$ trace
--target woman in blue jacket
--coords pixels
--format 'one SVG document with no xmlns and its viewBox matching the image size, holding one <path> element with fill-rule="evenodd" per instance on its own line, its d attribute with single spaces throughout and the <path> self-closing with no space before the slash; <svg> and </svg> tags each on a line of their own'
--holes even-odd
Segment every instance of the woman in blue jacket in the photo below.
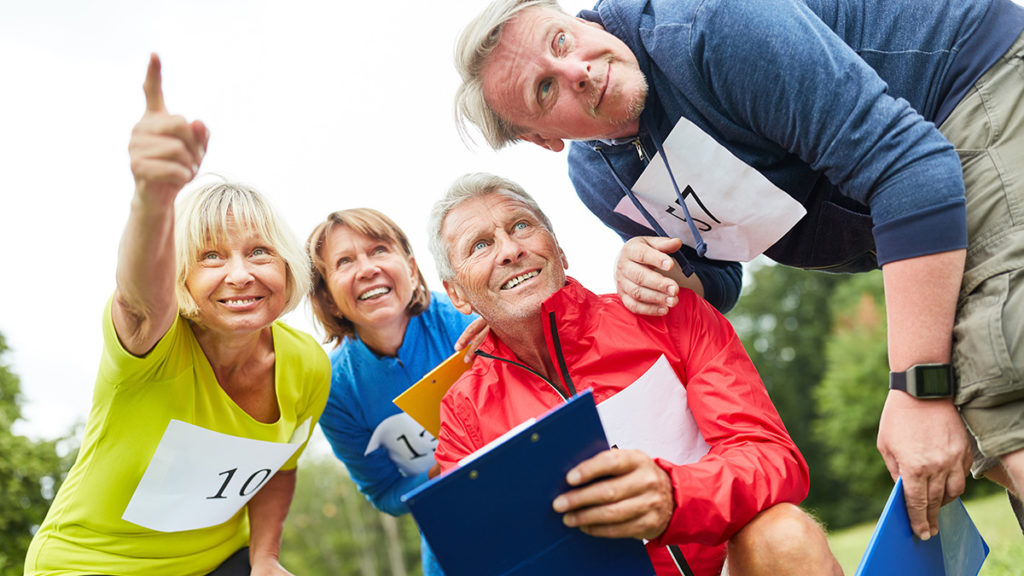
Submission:
<svg viewBox="0 0 1024 576">
<path fill-rule="evenodd" d="M 394 404 L 392 400 L 450 355 L 456 342 L 473 319 L 455 310 L 444 293 L 430 293 L 419 270 L 407 236 L 390 218 L 373 209 L 359 208 L 334 212 L 315 228 L 306 244 L 314 265 L 314 285 L 311 295 L 312 310 L 326 333 L 325 342 L 337 346 L 330 354 L 332 369 L 331 395 L 319 423 L 334 452 L 344 464 L 357 487 L 377 509 L 395 516 L 409 512 L 400 497 L 429 478 L 428 474 L 435 465 L 433 453 L 437 440 Z M 423 540 L 423 569 L 426 576 L 443 574 Z"/>
</svg>

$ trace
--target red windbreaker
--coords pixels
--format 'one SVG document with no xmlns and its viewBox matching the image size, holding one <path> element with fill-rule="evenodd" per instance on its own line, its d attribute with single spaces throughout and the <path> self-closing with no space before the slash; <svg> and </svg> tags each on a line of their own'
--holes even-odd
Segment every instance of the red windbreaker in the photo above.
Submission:
<svg viewBox="0 0 1024 576">
<path fill-rule="evenodd" d="M 511 351 L 491 333 L 480 349 L 498 359 L 478 357 L 471 368 L 456 382 L 441 402 L 441 427 L 435 457 L 443 472 L 456 466 L 460 460 L 527 419 L 538 417 L 580 390 L 591 389 L 610 442 L 618 447 L 643 449 L 671 476 L 676 507 L 666 532 L 648 543 L 648 550 L 658 575 L 679 574 L 665 546 L 678 545 L 697 576 L 720 574 L 727 540 L 761 511 L 781 502 L 800 503 L 806 496 L 809 484 L 807 466 L 780 419 L 754 367 L 728 321 L 692 291 L 680 290 L 679 303 L 664 317 L 633 315 L 615 295 L 594 295 L 570 277 L 566 286 L 543 303 L 542 318 L 549 353 L 562 374 L 559 382 L 551 383 L 518 365 Z"/>
</svg>

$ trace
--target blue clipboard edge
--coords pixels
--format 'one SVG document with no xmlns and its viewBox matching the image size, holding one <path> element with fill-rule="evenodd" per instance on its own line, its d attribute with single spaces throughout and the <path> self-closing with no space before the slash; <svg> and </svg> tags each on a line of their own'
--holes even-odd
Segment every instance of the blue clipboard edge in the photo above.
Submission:
<svg viewBox="0 0 1024 576">
<path fill-rule="evenodd" d="M 898 558 L 902 564 L 909 561 L 913 564 L 900 566 L 904 574 L 916 574 L 960 576 L 977 576 L 990 550 L 959 497 L 939 510 L 940 531 L 938 536 L 925 542 L 918 540 L 911 530 L 905 504 L 902 478 L 898 477 L 856 571 L 856 576 L 873 576 L 882 565 L 883 574 L 891 574 L 884 560 Z"/>
</svg>

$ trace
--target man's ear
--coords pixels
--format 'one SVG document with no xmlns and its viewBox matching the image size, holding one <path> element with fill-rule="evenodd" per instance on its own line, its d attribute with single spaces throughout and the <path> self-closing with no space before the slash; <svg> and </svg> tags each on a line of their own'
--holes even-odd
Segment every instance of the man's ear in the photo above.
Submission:
<svg viewBox="0 0 1024 576">
<path fill-rule="evenodd" d="M 564 148 L 564 141 L 559 138 L 546 138 L 537 133 L 528 133 L 519 136 L 521 139 L 535 144 L 543 148 L 556 152 L 561 152 Z"/>
<path fill-rule="evenodd" d="M 469 302 L 464 298 L 461 287 L 456 283 L 445 280 L 443 283 L 445 290 L 448 295 L 450 300 L 455 308 L 464 314 L 468 315 L 473 313 L 473 309 Z"/>
</svg>

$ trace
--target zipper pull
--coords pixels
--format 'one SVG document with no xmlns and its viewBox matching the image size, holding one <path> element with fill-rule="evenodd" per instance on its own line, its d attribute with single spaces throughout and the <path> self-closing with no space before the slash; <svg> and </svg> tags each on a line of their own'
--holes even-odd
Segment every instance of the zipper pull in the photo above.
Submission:
<svg viewBox="0 0 1024 576">
<path fill-rule="evenodd" d="M 636 149 L 640 160 L 645 163 L 649 163 L 649 158 L 647 155 L 639 136 L 637 136 L 632 142 Z"/>
</svg>

